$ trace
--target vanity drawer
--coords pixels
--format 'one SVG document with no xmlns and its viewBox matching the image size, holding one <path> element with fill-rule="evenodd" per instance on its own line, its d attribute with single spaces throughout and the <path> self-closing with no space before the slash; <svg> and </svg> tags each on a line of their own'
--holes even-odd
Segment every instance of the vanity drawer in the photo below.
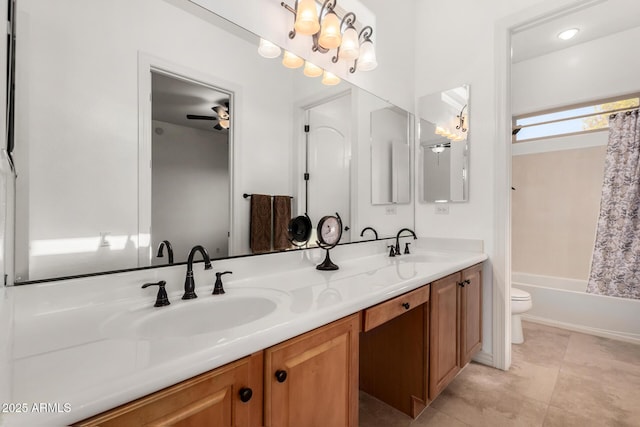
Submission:
<svg viewBox="0 0 640 427">
<path fill-rule="evenodd" d="M 430 286 L 428 284 L 415 290 L 399 296 L 364 310 L 363 321 L 363 331 L 368 331 L 408 311 L 421 305 L 429 300 L 430 292 Z"/>
</svg>

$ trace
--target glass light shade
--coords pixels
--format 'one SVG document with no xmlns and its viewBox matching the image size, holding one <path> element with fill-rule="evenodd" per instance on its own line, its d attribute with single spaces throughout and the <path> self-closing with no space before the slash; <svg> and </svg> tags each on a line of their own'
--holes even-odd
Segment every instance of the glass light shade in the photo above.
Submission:
<svg viewBox="0 0 640 427">
<path fill-rule="evenodd" d="M 307 61 L 306 60 L 303 74 L 309 77 L 317 77 L 323 74 L 323 70 L 319 67 Z"/>
<path fill-rule="evenodd" d="M 350 26 L 344 31 L 342 38 L 342 42 L 340 46 L 339 57 L 341 59 L 350 60 L 354 60 L 358 58 L 360 52 L 357 32 L 354 27 Z"/>
<path fill-rule="evenodd" d="M 431 151 L 434 153 L 441 153 L 445 151 L 445 147 L 442 145 L 438 145 L 431 147 Z"/>
<path fill-rule="evenodd" d="M 325 49 L 334 49 L 341 45 L 342 37 L 341 39 L 340 25 L 340 21 L 335 13 L 330 12 L 323 17 L 318 44 Z"/>
<path fill-rule="evenodd" d="M 269 41 L 264 39 L 260 38 L 258 52 L 262 57 L 269 58 L 275 58 L 281 55 L 281 48 Z"/>
<path fill-rule="evenodd" d="M 360 46 L 360 52 L 359 54 L 357 68 L 362 71 L 368 71 L 372 70 L 376 68 L 378 64 L 376 59 L 376 55 L 374 45 L 373 47 L 373 42 L 369 40 L 365 40 Z"/>
<path fill-rule="evenodd" d="M 225 129 L 229 129 L 230 125 L 230 120 L 228 119 L 220 119 L 219 122 L 220 126 Z"/>
<path fill-rule="evenodd" d="M 315 0 L 300 0 L 298 4 L 294 26 L 296 32 L 303 35 L 312 35 L 317 33 L 320 29 L 320 25 L 319 23 Z"/>
<path fill-rule="evenodd" d="M 340 83 L 341 79 L 334 74 L 330 72 L 326 71 L 324 71 L 322 82 L 323 84 L 331 86 Z"/>
<path fill-rule="evenodd" d="M 290 68 L 297 68 L 303 65 L 304 64 L 304 60 L 303 59 L 288 51 L 285 51 L 282 63 L 285 67 Z"/>
<path fill-rule="evenodd" d="M 441 126 L 436 126 L 435 133 L 435 134 L 440 135 L 444 135 L 445 131 Z"/>
</svg>

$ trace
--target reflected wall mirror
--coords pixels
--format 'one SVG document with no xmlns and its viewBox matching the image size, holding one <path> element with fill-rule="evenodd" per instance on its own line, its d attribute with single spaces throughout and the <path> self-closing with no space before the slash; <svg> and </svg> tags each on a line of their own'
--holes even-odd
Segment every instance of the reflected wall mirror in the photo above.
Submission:
<svg viewBox="0 0 640 427">
<path fill-rule="evenodd" d="M 450 202 L 462 202 L 468 200 L 469 134 L 469 85 L 459 87 L 421 97 L 418 102 L 419 130 L 419 148 L 420 180 L 419 185 L 420 201 L 441 203 Z"/>
<path fill-rule="evenodd" d="M 407 112 L 396 107 L 386 107 L 371 112 L 371 170 L 372 204 L 386 204 L 409 203 L 411 199 L 410 192 L 411 188 L 410 181 L 411 172 L 410 163 L 410 141 L 412 120 Z"/>
<path fill-rule="evenodd" d="M 259 37 L 185 0 L 44 1 L 17 0 L 14 157 L 16 169 L 15 277 L 8 282 L 22 283 L 77 275 L 166 265 L 168 257 L 156 258 L 157 245 L 163 240 L 174 240 L 174 262 L 184 262 L 189 247 L 204 243 L 213 258 L 250 254 L 250 203 L 242 194 L 292 195 L 292 216 L 305 214 L 307 202 L 318 204 L 311 223 L 316 224 L 320 217 L 340 210 L 322 201 L 320 190 L 304 193 L 305 137 L 302 127 L 307 110 L 319 102 L 348 92 L 346 145 L 341 157 L 348 182 L 349 226 L 341 241 L 358 241 L 361 228 L 368 226 L 376 228 L 381 237 L 392 237 L 399 228 L 414 225 L 412 204 L 398 206 L 397 215 L 389 216 L 371 201 L 371 147 L 372 113 L 378 127 L 385 123 L 374 111 L 400 111 L 389 103 L 344 81 L 332 88 L 281 65 L 281 61 L 262 58 L 257 53 Z M 184 106 L 184 115 L 217 117 L 177 124 L 166 118 L 152 117 L 163 107 L 163 97 Z M 205 134 L 213 152 L 187 155 L 187 134 Z M 158 86 L 164 77 L 185 85 L 170 96 Z M 221 122 L 219 107 L 223 106 L 228 98 L 229 129 L 210 129 Z M 151 147 L 163 141 L 167 146 L 164 151 Z M 199 182 L 198 186 L 184 183 L 187 177 Z M 316 162 L 321 169 L 328 165 L 319 157 Z M 188 232 L 187 222 L 201 224 Z M 193 128 L 197 124 L 211 127 L 206 130 Z M 189 87 L 199 87 L 203 93 L 193 92 Z M 163 168 L 164 178 L 153 174 Z M 173 196 L 162 201 L 161 194 Z"/>
</svg>

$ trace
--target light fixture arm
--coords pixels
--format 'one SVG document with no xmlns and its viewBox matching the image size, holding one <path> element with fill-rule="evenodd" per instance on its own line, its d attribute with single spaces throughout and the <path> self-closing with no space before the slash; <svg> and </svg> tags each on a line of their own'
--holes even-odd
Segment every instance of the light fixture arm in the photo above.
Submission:
<svg viewBox="0 0 640 427">
<path fill-rule="evenodd" d="M 295 0 L 295 4 L 293 9 L 287 4 L 283 1 L 282 3 L 281 1 L 281 6 L 283 7 L 294 15 L 294 28 L 290 31 L 288 35 L 290 39 L 294 39 L 296 35 L 295 25 L 295 21 L 297 16 L 298 2 L 298 0 Z"/>
<path fill-rule="evenodd" d="M 345 15 L 342 20 L 340 26 L 340 30 L 344 33 L 343 27 L 346 23 L 347 28 L 350 27 L 354 27 L 357 18 L 356 17 L 355 13 L 351 12 L 350 12 L 346 14 Z M 340 47 L 339 45 L 336 52 L 336 55 L 332 57 L 332 61 L 333 63 L 337 63 L 339 59 Z"/>
<path fill-rule="evenodd" d="M 463 114 L 464 110 L 467 108 L 467 104 L 465 104 L 462 108 L 459 114 L 457 117 L 459 121 L 459 124 L 455 126 L 457 130 L 461 130 L 462 132 L 466 132 L 467 130 L 464 125 L 465 125 L 464 121 L 465 122 Z"/>
<path fill-rule="evenodd" d="M 358 39 L 361 45 L 363 43 L 366 41 L 371 41 L 370 39 L 373 33 L 373 28 L 370 26 L 365 26 L 360 32 L 358 36 Z M 358 59 L 354 59 L 354 64 L 350 69 L 349 67 L 349 72 L 353 74 L 357 69 L 357 65 Z"/>
</svg>

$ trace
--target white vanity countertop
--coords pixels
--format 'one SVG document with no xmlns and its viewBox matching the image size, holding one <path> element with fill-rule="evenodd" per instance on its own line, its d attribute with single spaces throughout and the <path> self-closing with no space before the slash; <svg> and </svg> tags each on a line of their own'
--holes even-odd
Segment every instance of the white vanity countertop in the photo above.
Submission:
<svg viewBox="0 0 640 427">
<path fill-rule="evenodd" d="M 332 260 L 341 267 L 336 271 L 319 271 L 314 268 L 325 256 L 319 249 L 216 261 L 213 271 L 203 271 L 203 263 L 194 264 L 197 300 L 181 300 L 185 269 L 185 265 L 33 285 L 5 288 L 0 294 L 0 319 L 3 330 L 1 341 L 8 342 L 0 355 L 1 388 L 0 425 L 64 425 L 78 421 L 220 366 L 416 288 L 487 259 L 480 244 L 461 245 L 464 250 L 433 249 L 433 241 L 421 239 L 415 243 L 412 255 L 389 258 L 385 248 L 390 240 L 340 246 L 331 251 Z M 120 315 L 133 310 L 143 316 L 158 316 L 164 310 L 195 311 L 213 298 L 217 304 L 245 296 L 264 297 L 275 303 L 275 309 L 260 319 L 237 327 L 183 336 L 174 327 L 164 336 L 141 337 L 132 332 L 137 314 Z M 140 289 L 141 283 L 166 280 L 171 305 L 165 308 L 153 308 L 157 288 Z M 226 295 L 211 296 L 216 272 L 230 269 L 235 274 L 223 276 Z M 14 413 L 20 409 L 26 409 L 26 414 Z"/>
</svg>

